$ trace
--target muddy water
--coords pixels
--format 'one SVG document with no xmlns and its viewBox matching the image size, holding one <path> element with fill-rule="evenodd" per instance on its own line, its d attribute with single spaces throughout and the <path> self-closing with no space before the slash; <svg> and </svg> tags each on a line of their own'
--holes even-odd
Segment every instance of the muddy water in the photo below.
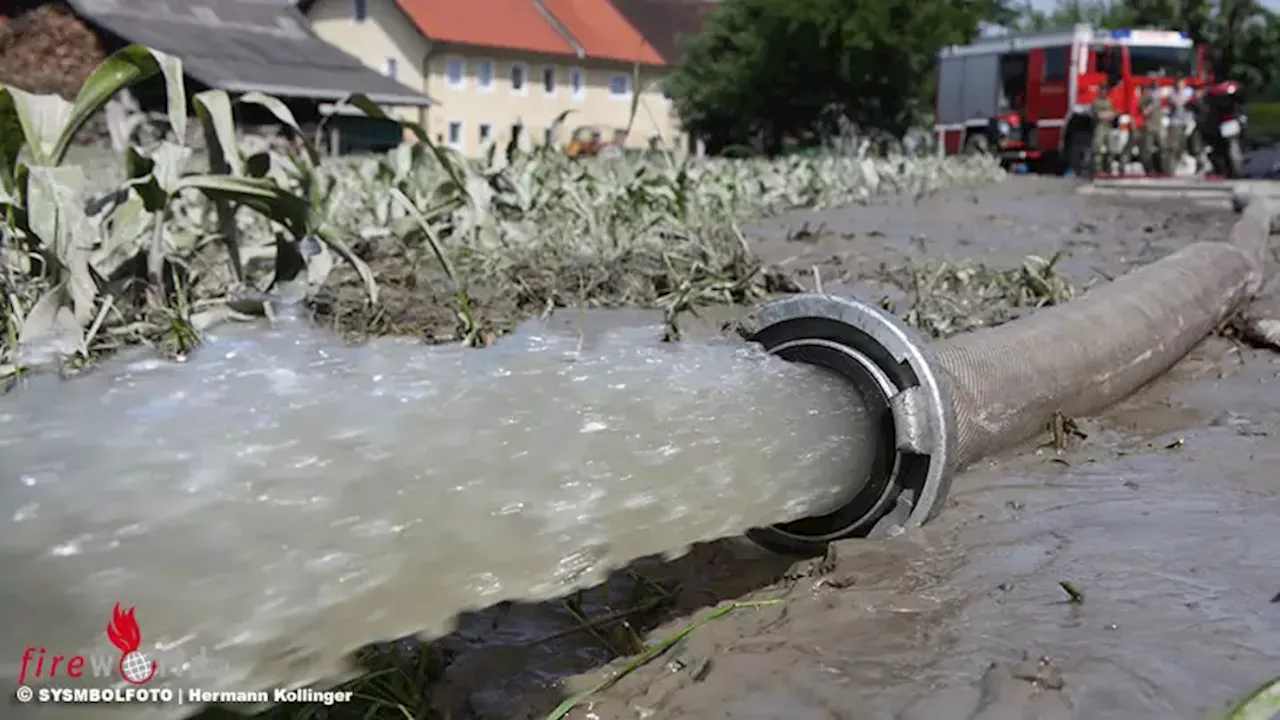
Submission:
<svg viewBox="0 0 1280 720">
<path fill-rule="evenodd" d="M 816 369 L 788 364 L 735 340 L 661 344 L 656 326 L 577 334 L 531 324 L 487 351 L 425 347 L 416 341 L 386 340 L 348 348 L 326 333 L 294 320 L 268 330 L 235 326 L 218 331 L 186 363 L 124 358 L 69 382 L 41 376 L 0 400 L 0 463 L 3 467 L 0 594 L 5 598 L 0 648 L 47 647 L 52 654 L 88 654 L 103 645 L 113 603 L 135 606 L 146 650 L 168 665 L 207 655 L 198 680 L 203 687 L 242 689 L 326 676 L 345 653 L 367 642 L 417 632 L 444 634 L 456 613 L 507 599 L 552 597 L 594 583 L 625 561 L 832 507 L 871 463 L 858 399 L 844 383 Z M 0 657 L 0 675 L 11 681 L 21 672 L 18 651 Z"/>
</svg>

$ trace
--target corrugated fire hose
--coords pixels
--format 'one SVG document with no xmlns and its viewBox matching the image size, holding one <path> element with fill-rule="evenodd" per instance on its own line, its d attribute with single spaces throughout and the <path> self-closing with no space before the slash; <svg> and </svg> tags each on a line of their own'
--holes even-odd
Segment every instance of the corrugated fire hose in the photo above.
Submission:
<svg viewBox="0 0 1280 720">
<path fill-rule="evenodd" d="M 768 547 L 786 552 L 818 550 L 833 540 L 924 524 L 943 508 L 954 472 L 985 455 L 1043 432 L 1057 412 L 1076 417 L 1093 414 L 1122 399 L 1160 375 L 1251 300 L 1262 288 L 1277 208 L 1267 199 L 1236 195 L 1240 217 L 1226 242 L 1199 242 L 1086 293 L 1083 297 L 995 328 L 954 337 L 931 346 L 894 317 L 872 305 L 826 295 L 801 295 L 761 306 L 744 321 L 749 337 L 784 359 L 826 366 L 856 384 L 874 420 L 869 430 L 876 456 L 867 477 L 851 477 L 842 504 L 828 513 L 755 531 L 750 535 Z M 236 691 L 320 681 L 347 647 L 332 637 L 335 624 L 372 629 L 380 609 L 359 605 L 290 607 L 289 628 L 276 621 L 269 636 L 215 647 L 226 669 L 190 682 L 169 670 L 146 688 L 180 690 L 196 684 L 207 690 Z M 169 703 L 106 705 L 13 705 L 9 713 L 16 717 L 70 718 L 99 717 L 114 708 L 121 717 L 165 719 L 183 717 L 197 708 Z M 179 606 L 147 611 L 147 637 L 183 638 L 196 624 L 208 628 L 244 626 L 245 617 L 196 618 Z M 67 634 L 89 639 L 90 628 L 101 626 L 95 616 L 66 618 Z M 10 598 L 15 607 L 49 597 L 35 590 Z M 259 607 L 254 613 L 280 612 Z"/>
<path fill-rule="evenodd" d="M 1088 292 L 1080 298 L 991 329 L 955 336 L 927 348 L 892 315 L 855 300 L 822 295 L 798 296 L 760 307 L 747 322 L 748 335 L 785 359 L 825 366 L 857 384 L 867 405 L 881 412 L 883 432 L 873 474 L 850 485 L 851 500 L 833 512 L 753 532 L 756 540 L 776 550 L 812 552 L 828 541 L 865 534 L 886 520 L 902 527 L 918 526 L 935 516 L 944 505 L 953 472 L 997 450 L 1044 432 L 1056 413 L 1087 417 L 1121 400 L 1166 371 L 1258 294 L 1264 284 L 1269 238 L 1277 219 L 1277 206 L 1268 199 L 1235 191 L 1231 201 L 1241 215 L 1226 241 L 1201 241 Z"/>
</svg>

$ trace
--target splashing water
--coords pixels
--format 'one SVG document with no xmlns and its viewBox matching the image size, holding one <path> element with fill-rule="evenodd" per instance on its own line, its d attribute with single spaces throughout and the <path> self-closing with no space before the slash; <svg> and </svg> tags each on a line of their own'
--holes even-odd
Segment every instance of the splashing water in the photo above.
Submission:
<svg viewBox="0 0 1280 720">
<path fill-rule="evenodd" d="M 866 475 L 871 458 L 858 396 L 842 382 L 815 368 L 792 365 L 736 341 L 659 344 L 655 328 L 618 329 L 585 339 L 532 324 L 484 351 L 425 347 L 414 340 L 386 339 L 355 348 L 301 322 L 285 322 L 268 331 L 240 326 L 218 331 L 186 364 L 123 358 L 73 381 L 39 376 L 0 401 L 0 465 L 7 471 L 2 493 L 4 648 L 35 643 L 76 654 L 101 641 L 114 602 L 136 607 L 145 651 L 160 645 L 216 654 L 229 671 L 202 684 L 244 690 L 246 682 L 308 680 L 335 667 L 342 654 L 366 642 L 419 631 L 443 633 L 457 612 L 515 598 L 546 599 L 591 584 L 630 559 L 828 509 L 841 499 L 850 478 Z"/>
</svg>

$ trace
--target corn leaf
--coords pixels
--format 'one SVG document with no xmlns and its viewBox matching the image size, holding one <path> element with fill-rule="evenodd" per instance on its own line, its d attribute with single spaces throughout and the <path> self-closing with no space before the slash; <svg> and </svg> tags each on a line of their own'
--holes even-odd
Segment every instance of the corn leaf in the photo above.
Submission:
<svg viewBox="0 0 1280 720">
<path fill-rule="evenodd" d="M 280 122 L 291 129 L 297 138 L 302 141 L 309 160 L 313 167 L 320 165 L 321 159 L 313 144 L 306 137 L 293 114 L 285 104 L 276 98 L 257 92 L 249 92 L 239 98 L 239 103 L 255 104 L 268 110 Z"/>
<path fill-rule="evenodd" d="M 82 348 L 84 334 L 72 311 L 66 305 L 65 284 L 58 284 L 43 294 L 35 303 L 22 321 L 18 339 L 19 348 L 17 362 L 19 366 L 29 367 L 46 364 L 56 360 L 58 356 L 73 355 Z"/>
<path fill-rule="evenodd" d="M 167 196 L 171 196 L 177 191 L 179 182 L 187 162 L 191 158 L 192 151 L 187 147 L 170 142 L 165 142 L 151 152 L 150 157 L 154 164 L 151 171 L 158 184 Z"/>
<path fill-rule="evenodd" d="M 305 200 L 266 179 L 236 177 L 216 175 L 191 175 L 181 178 L 176 184 L 174 193 L 189 189 L 199 191 L 211 199 L 239 203 L 284 226 L 298 239 L 306 235 L 308 222 L 309 207 Z"/>
<path fill-rule="evenodd" d="M 391 196 L 406 211 L 423 233 L 437 262 L 450 281 L 454 284 L 456 290 L 457 283 L 452 264 L 442 248 L 440 240 L 430 222 L 410 199 L 398 188 L 393 188 L 389 191 Z"/>
<path fill-rule="evenodd" d="M 420 124 L 407 121 L 393 119 L 367 96 L 360 93 L 351 93 L 338 103 L 338 108 L 347 105 L 358 108 L 369 117 L 378 119 L 391 120 L 399 123 L 402 127 L 407 128 L 417 137 L 419 141 L 427 146 L 436 158 L 438 162 L 458 188 L 465 189 L 467 185 L 464 175 L 449 155 L 440 147 L 431 140 L 428 132 Z"/>
<path fill-rule="evenodd" d="M 56 157 L 61 136 L 73 117 L 74 105 L 56 95 L 38 95 L 14 88 L 9 89 L 28 152 L 28 160 L 32 165 L 57 165 Z"/>
<path fill-rule="evenodd" d="M 16 201 L 16 165 L 24 140 L 24 133 L 12 95 L 7 87 L 0 85 L 0 189 L 11 202 Z"/>
<path fill-rule="evenodd" d="M 326 229 L 322 229 L 316 233 L 320 240 L 343 259 L 350 263 L 360 277 L 365 287 L 366 293 L 371 303 L 375 305 L 378 301 L 378 287 L 376 279 L 368 265 L 343 242 Z"/>
<path fill-rule="evenodd" d="M 185 146 L 188 121 L 188 110 L 183 68 L 181 60 L 175 56 L 155 50 L 150 50 L 164 77 L 166 89 L 167 107 L 167 115 L 177 143 Z"/>
<path fill-rule="evenodd" d="M 129 45 L 115 52 L 96 68 L 81 88 L 70 111 L 69 116 L 58 130 L 54 146 L 45 158 L 46 164 L 61 164 L 74 136 L 87 121 L 95 114 L 118 92 L 149 78 L 162 71 L 162 64 L 167 77 L 174 72 L 173 62 L 169 57 L 140 45 Z M 172 93 L 173 83 L 167 80 L 167 90 Z M 171 102 L 170 109 L 172 123 L 173 106 Z M 182 114 L 185 119 L 185 109 Z"/>
<path fill-rule="evenodd" d="M 236 140 L 236 132 L 231 100 L 228 94 L 221 90 L 209 90 L 196 94 L 193 98 L 193 105 L 202 125 L 212 173 L 230 173 L 236 175 L 244 175 L 244 164 Z"/>
</svg>

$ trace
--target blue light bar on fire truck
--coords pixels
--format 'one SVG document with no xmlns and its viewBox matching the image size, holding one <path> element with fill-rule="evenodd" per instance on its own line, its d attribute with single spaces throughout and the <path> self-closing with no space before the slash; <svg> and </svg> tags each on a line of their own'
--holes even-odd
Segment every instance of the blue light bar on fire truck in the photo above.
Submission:
<svg viewBox="0 0 1280 720">
<path fill-rule="evenodd" d="M 1142 29 L 1118 29 L 1107 32 L 1103 31 L 1097 33 L 1105 38 L 1128 45 L 1160 46 L 1171 47 L 1190 47 L 1192 42 L 1189 36 L 1185 32 Z"/>
</svg>

